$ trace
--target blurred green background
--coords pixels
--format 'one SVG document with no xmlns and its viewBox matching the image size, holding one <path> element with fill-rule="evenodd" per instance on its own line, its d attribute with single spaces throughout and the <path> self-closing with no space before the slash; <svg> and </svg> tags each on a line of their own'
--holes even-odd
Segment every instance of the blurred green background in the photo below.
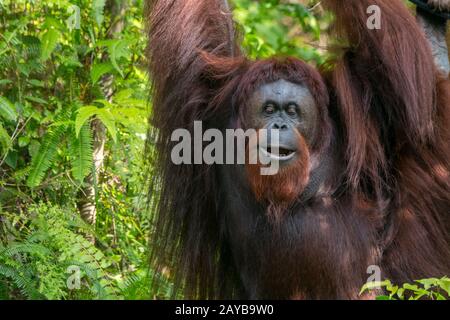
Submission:
<svg viewBox="0 0 450 320">
<path fill-rule="evenodd" d="M 158 292 L 151 292 L 149 283 L 155 276 L 148 264 L 148 250 L 151 245 L 151 228 L 144 186 L 151 177 L 151 163 L 146 163 L 143 156 L 148 116 L 151 112 L 151 98 L 144 51 L 146 44 L 143 16 L 143 0 L 0 0 L 0 299 L 146 299 L 165 298 L 171 295 L 170 270 L 161 276 L 167 285 Z M 243 47 L 252 58 L 261 58 L 277 54 L 292 55 L 318 65 L 325 60 L 326 31 L 331 19 L 314 1 L 267 0 L 263 1 L 234 0 L 235 16 L 243 35 Z"/>
</svg>

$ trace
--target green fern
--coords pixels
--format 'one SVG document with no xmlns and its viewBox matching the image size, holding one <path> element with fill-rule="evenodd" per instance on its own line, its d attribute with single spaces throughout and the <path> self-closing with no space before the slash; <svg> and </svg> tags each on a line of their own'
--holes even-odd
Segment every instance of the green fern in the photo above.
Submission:
<svg viewBox="0 0 450 320">
<path fill-rule="evenodd" d="M 60 143 L 66 128 L 65 126 L 60 126 L 49 132 L 44 136 L 43 141 L 39 150 L 35 157 L 32 159 L 31 168 L 27 181 L 27 185 L 30 187 L 34 187 L 38 186 L 41 182 L 45 174 L 52 164 L 54 160 Z"/>
<path fill-rule="evenodd" d="M 34 287 L 33 280 L 18 269 L 3 265 L 0 264 L 0 275 L 5 277 L 11 279 L 20 291 L 22 295 L 30 299 L 35 300 L 42 299 L 43 295 Z M 21 268 L 23 272 L 23 267 L 21 267 Z"/>
<path fill-rule="evenodd" d="M 41 42 L 38 37 L 28 35 L 24 35 L 20 37 L 20 41 L 22 42 L 23 46 L 23 53 L 25 57 L 29 60 L 35 59 L 36 60 L 40 57 L 41 51 Z"/>
<path fill-rule="evenodd" d="M 28 241 L 25 241 L 21 243 L 15 243 L 11 244 L 7 247 L 0 251 L 0 256 L 14 257 L 15 255 L 22 254 L 31 254 L 43 256 L 50 254 L 50 250 L 46 247 L 40 244 L 33 243 Z"/>
<path fill-rule="evenodd" d="M 97 270 L 93 268 L 85 263 L 82 263 L 78 261 L 70 260 L 65 261 L 66 268 L 75 266 L 79 268 L 90 281 L 92 284 L 89 289 L 91 293 L 93 293 L 96 298 L 100 300 L 105 300 L 111 298 L 115 298 L 115 295 L 109 295 L 107 289 L 106 291 L 104 287 L 100 280 Z"/>
<path fill-rule="evenodd" d="M 111 262 L 103 253 L 81 235 L 74 231 L 73 225 L 79 225 L 78 219 L 81 219 L 78 214 L 70 210 L 64 210 L 58 207 L 42 204 L 29 207 L 32 218 L 29 224 L 30 231 L 24 239 L 9 244 L 5 247 L 0 246 L 0 278 L 7 278 L 9 286 L 19 289 L 21 295 L 26 298 L 33 299 L 43 298 L 50 299 L 82 298 L 89 299 L 117 299 L 121 297 L 116 281 L 109 273 Z M 80 271 L 82 287 L 78 290 L 72 290 L 68 288 L 67 282 L 69 278 L 68 266 L 77 266 Z"/>
<path fill-rule="evenodd" d="M 58 208 L 51 207 L 41 204 L 38 208 L 34 209 L 40 218 L 38 224 L 47 231 L 52 243 L 55 248 L 58 248 L 58 261 L 66 265 L 68 261 L 76 262 L 72 265 L 82 266 L 85 271 L 93 270 L 90 272 L 85 273 L 94 285 L 90 288 L 96 299 L 112 299 L 118 297 L 116 287 L 114 281 L 108 275 L 107 268 L 111 267 L 111 262 L 105 257 L 103 253 L 81 235 L 74 232 L 69 228 L 70 222 L 74 216 L 70 212 L 66 212 Z"/>
<path fill-rule="evenodd" d="M 121 293 L 126 300 L 142 300 L 151 299 L 152 295 L 151 294 L 151 289 L 149 285 L 151 281 L 151 276 L 148 270 L 144 270 L 140 269 L 133 274 L 126 278 L 120 287 Z"/>
<path fill-rule="evenodd" d="M 9 293 L 10 289 L 6 280 L 7 279 L 1 279 L 0 277 L 0 301 L 6 300 L 10 300 L 10 298 Z"/>
<path fill-rule="evenodd" d="M 91 130 L 86 123 L 81 129 L 77 138 L 74 131 L 70 137 L 69 144 L 69 153 L 71 162 L 72 170 L 72 175 L 77 181 L 81 183 L 87 175 L 91 172 L 93 163 L 92 154 L 92 137 Z"/>
</svg>

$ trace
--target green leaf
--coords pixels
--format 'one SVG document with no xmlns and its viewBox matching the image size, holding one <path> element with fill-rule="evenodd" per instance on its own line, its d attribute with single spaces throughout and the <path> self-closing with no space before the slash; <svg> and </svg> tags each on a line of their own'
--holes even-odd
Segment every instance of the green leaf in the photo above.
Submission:
<svg viewBox="0 0 450 320">
<path fill-rule="evenodd" d="M 77 115 L 75 121 L 75 132 L 77 137 L 78 137 L 82 126 L 86 123 L 85 122 L 98 113 L 99 108 L 95 106 L 84 106 L 77 110 Z"/>
<path fill-rule="evenodd" d="M 34 158 L 38 153 L 41 145 L 38 140 L 32 140 L 28 146 L 28 151 L 31 157 Z"/>
<path fill-rule="evenodd" d="M 99 46 L 103 46 L 107 47 L 109 55 L 110 60 L 113 66 L 119 73 L 123 78 L 124 75 L 121 69 L 118 64 L 118 60 L 123 57 L 126 57 L 129 52 L 129 47 L 130 43 L 128 41 L 121 39 L 115 39 L 111 40 L 106 40 L 100 41 L 96 44 Z"/>
<path fill-rule="evenodd" d="M 105 126 L 115 142 L 116 142 L 117 138 L 117 132 L 115 123 L 115 119 L 112 113 L 108 109 L 104 108 L 99 108 L 95 106 L 86 106 L 79 109 L 75 121 L 75 128 L 76 136 L 78 136 L 81 128 L 88 119 L 96 115 Z"/>
<path fill-rule="evenodd" d="M 7 156 L 5 160 L 5 163 L 13 169 L 15 169 L 17 168 L 17 164 L 19 156 L 17 151 L 11 150 L 7 153 Z"/>
<path fill-rule="evenodd" d="M 1 123 L 0 124 L 0 145 L 2 152 L 7 152 L 9 149 L 11 141 L 11 139 L 8 133 L 5 129 Z"/>
<path fill-rule="evenodd" d="M 386 281 L 377 281 L 367 282 L 361 289 L 359 294 L 361 295 L 362 294 L 367 291 L 369 291 L 373 289 L 383 287 L 390 286 L 392 285 L 390 281 L 388 280 L 384 280 Z"/>
<path fill-rule="evenodd" d="M 127 100 L 134 94 L 134 90 L 129 88 L 120 91 L 116 93 L 115 92 L 114 98 L 115 102 L 117 102 L 119 103 L 120 101 Z"/>
<path fill-rule="evenodd" d="M 94 102 L 102 105 L 105 107 L 109 107 L 110 108 L 114 106 L 108 101 L 104 99 L 97 99 L 95 100 L 94 101 Z"/>
<path fill-rule="evenodd" d="M 429 288 L 437 285 L 439 281 L 439 279 L 435 278 L 431 278 L 427 279 L 424 279 L 415 281 L 423 285 L 425 289 L 429 289 Z"/>
<path fill-rule="evenodd" d="M 21 136 L 20 138 L 19 136 L 18 143 L 19 147 L 26 147 L 30 142 L 30 136 Z"/>
<path fill-rule="evenodd" d="M 104 254 L 100 251 L 96 251 L 94 254 L 94 258 L 97 260 L 102 260 L 104 258 Z"/>
<path fill-rule="evenodd" d="M 93 16 L 96 22 L 99 26 L 103 23 L 104 17 L 104 9 L 106 1 L 107 0 L 93 0 L 92 5 L 92 10 Z"/>
<path fill-rule="evenodd" d="M 392 297 L 396 294 L 398 290 L 398 286 L 386 286 L 386 291 L 387 289 L 390 293 L 391 298 Z"/>
<path fill-rule="evenodd" d="M 43 105 L 47 104 L 47 101 L 42 99 L 38 97 L 32 96 L 25 96 L 25 98 L 26 100 L 40 104 L 44 104 Z"/>
<path fill-rule="evenodd" d="M 399 288 L 397 292 L 397 296 L 401 299 L 403 300 L 404 298 L 404 293 L 405 289 L 403 288 Z"/>
<path fill-rule="evenodd" d="M 45 87 L 45 83 L 42 81 L 35 79 L 30 79 L 32 80 L 27 80 L 27 82 L 31 85 L 35 87 L 39 87 L 41 88 Z"/>
<path fill-rule="evenodd" d="M 441 279 L 439 279 L 438 284 L 440 288 L 442 288 L 450 297 L 450 279 L 448 277 L 444 277 Z"/>
<path fill-rule="evenodd" d="M 93 163 L 92 152 L 92 136 L 90 126 L 86 124 L 82 126 L 78 136 L 74 135 L 71 138 L 69 142 L 69 148 L 70 160 L 72 167 L 72 175 L 77 181 L 81 183 L 84 179 L 91 171 Z"/>
<path fill-rule="evenodd" d="M 111 72 L 114 68 L 112 64 L 108 62 L 109 63 L 105 63 L 95 64 L 92 69 L 90 74 L 91 78 L 93 84 L 96 84 L 101 77 L 106 74 Z"/>
<path fill-rule="evenodd" d="M 16 121 L 17 117 L 17 114 L 14 106 L 9 100 L 4 97 L 1 97 L 0 95 L 0 116 L 1 116 L 5 119 L 11 121 Z"/>
<path fill-rule="evenodd" d="M 380 295 L 382 296 L 378 296 L 377 295 L 376 300 L 394 300 L 388 296 L 384 295 Z"/>
<path fill-rule="evenodd" d="M 115 142 L 116 142 L 117 138 L 117 133 L 114 116 L 112 114 L 108 109 L 99 109 L 99 111 L 97 114 L 97 116 L 102 122 L 105 126 Z"/>
<path fill-rule="evenodd" d="M 0 81 L 0 86 L 2 85 L 6 85 L 14 83 L 10 80 L 8 79 L 3 79 L 1 80 Z"/>
<path fill-rule="evenodd" d="M 409 290 L 415 292 L 419 292 L 420 290 L 418 286 L 416 285 L 408 284 L 404 284 L 403 287 L 405 290 Z"/>
<path fill-rule="evenodd" d="M 41 45 L 41 59 L 43 62 L 48 60 L 55 49 L 60 37 L 60 32 L 55 29 L 51 28 L 42 36 Z"/>
<path fill-rule="evenodd" d="M 119 58 L 123 56 L 123 50 L 125 45 L 126 45 L 124 41 L 120 40 L 117 40 L 110 48 L 110 59 L 112 64 L 122 77 L 124 77 L 124 75 L 122 71 L 117 62 Z"/>
</svg>

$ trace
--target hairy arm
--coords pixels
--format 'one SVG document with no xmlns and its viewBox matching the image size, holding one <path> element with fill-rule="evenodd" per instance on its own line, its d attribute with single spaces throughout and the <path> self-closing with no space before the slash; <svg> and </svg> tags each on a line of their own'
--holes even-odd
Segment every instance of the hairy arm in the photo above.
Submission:
<svg viewBox="0 0 450 320">
<path fill-rule="evenodd" d="M 149 41 L 148 54 L 150 65 L 150 75 L 153 81 L 154 97 L 154 121 L 156 126 L 171 130 L 180 127 L 185 127 L 194 120 L 203 120 L 202 111 L 214 92 L 215 84 L 211 81 L 205 81 L 204 77 L 207 66 L 201 53 L 208 53 L 220 57 L 230 57 L 238 53 L 234 41 L 234 28 L 227 1 L 223 0 L 147 0 L 148 31 Z"/>
<path fill-rule="evenodd" d="M 417 148 L 431 140 L 434 132 L 433 121 L 435 102 L 436 71 L 431 50 L 425 37 L 414 17 L 400 0 L 326 0 L 325 4 L 336 16 L 335 26 L 336 34 L 341 41 L 345 41 L 347 45 L 341 58 L 337 60 L 332 79 L 335 93 L 346 127 L 350 176 L 353 184 L 357 183 L 361 173 L 370 176 L 375 180 L 382 167 L 387 165 L 384 154 L 394 154 L 401 144 L 407 143 L 413 148 Z"/>
<path fill-rule="evenodd" d="M 234 42 L 233 24 L 226 0 L 147 0 L 147 16 L 149 43 L 147 53 L 151 78 L 153 83 L 153 100 L 151 120 L 157 134 L 147 142 L 149 147 L 146 155 L 154 165 L 155 171 L 150 173 L 153 180 L 156 176 L 158 180 L 149 187 L 149 202 L 156 205 L 155 212 L 152 217 L 155 228 L 152 249 L 152 263 L 157 271 L 169 267 L 176 286 L 184 286 L 188 297 L 208 297 L 217 296 L 214 292 L 216 269 L 217 249 L 220 233 L 216 215 L 215 198 L 218 192 L 214 169 L 204 164 L 200 165 L 187 164 L 177 165 L 172 162 L 171 155 L 175 142 L 171 141 L 171 135 L 175 129 L 188 129 L 192 136 L 194 121 L 210 122 L 211 118 L 222 117 L 214 110 L 208 109 L 212 98 L 216 96 L 222 85 L 221 80 L 210 75 L 212 62 L 239 60 L 232 57 L 241 56 Z M 158 288 L 159 283 L 154 283 L 154 289 Z M 218 67 L 224 67 L 219 62 Z"/>
<path fill-rule="evenodd" d="M 345 129 L 347 144 L 348 171 L 351 184 L 385 208 L 387 213 L 382 240 L 385 248 L 383 260 L 384 271 L 397 270 L 396 281 L 400 283 L 427 276 L 448 274 L 449 267 L 448 223 L 449 201 L 449 132 L 448 128 L 449 110 L 449 83 L 441 78 L 435 65 L 432 51 L 423 31 L 401 0 L 325 0 L 327 5 L 336 14 L 336 28 L 339 39 L 348 43 L 341 58 L 337 60 L 331 80 Z M 380 29 L 369 29 L 366 21 L 375 12 L 367 13 L 367 8 L 376 5 L 381 19 Z M 412 249 L 409 244 L 413 242 L 420 244 Z M 418 234 L 427 234 L 416 242 Z"/>
</svg>

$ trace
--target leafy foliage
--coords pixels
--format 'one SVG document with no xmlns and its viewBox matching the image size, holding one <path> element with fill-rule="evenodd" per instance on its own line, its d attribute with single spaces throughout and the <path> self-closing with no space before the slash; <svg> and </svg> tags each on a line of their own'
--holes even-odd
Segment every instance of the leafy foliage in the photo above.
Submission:
<svg viewBox="0 0 450 320">
<path fill-rule="evenodd" d="M 86 274 L 80 274 L 80 278 L 85 278 L 85 284 L 86 288 L 81 295 L 99 299 L 112 298 L 117 296 L 115 280 L 108 278 L 107 269 L 112 263 L 96 247 L 82 236 L 71 230 L 73 225 L 83 225 L 80 217 L 76 214 L 63 211 L 56 207 L 48 207 L 44 205 L 30 207 L 30 213 L 34 216 L 30 221 L 29 231 L 20 242 L 13 242 L 7 247 L 0 251 L 0 266 L 2 274 L 13 281 L 25 297 L 34 298 L 41 296 L 48 299 L 57 299 L 68 298 L 67 285 L 68 273 L 68 266 L 76 266 Z"/>
<path fill-rule="evenodd" d="M 45 173 L 52 164 L 55 159 L 58 147 L 62 138 L 65 127 L 60 127 L 55 130 L 49 130 L 43 138 L 42 141 L 43 141 L 39 150 L 33 159 L 31 163 L 31 170 L 28 176 L 27 185 L 31 187 L 35 187 L 39 185 L 43 178 Z"/>
<path fill-rule="evenodd" d="M 148 110 L 148 87 L 142 52 L 146 44 L 142 31 L 142 1 L 125 1 L 128 7 L 124 20 L 123 32 L 111 39 L 108 33 L 117 16 L 111 16 L 111 1 L 67 0 L 52 1 L 0 0 L 0 278 L 0 298 L 87 299 L 125 298 L 128 291 L 132 299 L 151 299 L 148 280 L 135 281 L 147 273 L 152 277 L 147 265 L 147 252 L 149 227 L 144 198 L 141 194 L 143 182 L 141 152 L 144 145 Z M 87 177 L 93 170 L 93 161 L 95 130 L 91 125 L 93 119 L 98 119 L 109 131 L 104 154 L 105 160 L 96 189 L 97 224 L 92 227 L 82 223 L 77 208 L 77 202 L 83 195 L 82 189 L 88 182 Z M 82 290 L 70 290 L 66 282 L 72 274 L 67 272 L 69 266 L 79 267 L 82 277 Z M 108 75 L 112 76 L 112 99 L 106 100 L 103 90 L 103 79 Z M 87 233 L 95 235 L 95 246 L 83 236 Z M 132 282 L 134 290 L 127 288 Z"/>
<path fill-rule="evenodd" d="M 250 56 L 254 58 L 261 57 L 269 57 L 273 55 L 284 55 L 295 56 L 303 60 L 315 62 L 319 64 L 324 62 L 324 52 L 320 47 L 320 35 L 322 31 L 328 28 L 330 17 L 321 12 L 319 7 L 314 6 L 319 1 L 292 1 L 270 0 L 265 1 L 235 0 L 236 8 L 234 15 L 242 27 L 245 36 L 243 44 Z"/>
<path fill-rule="evenodd" d="M 384 288 L 388 295 L 382 295 L 377 297 L 377 300 L 418 300 L 422 299 L 439 300 L 447 300 L 450 295 L 450 280 L 447 276 L 440 279 L 434 278 L 418 280 L 413 284 L 403 284 L 402 286 L 398 286 L 391 283 L 391 281 L 387 280 L 380 282 L 370 282 L 363 286 L 361 293 L 363 293 L 375 288 Z"/>
</svg>

